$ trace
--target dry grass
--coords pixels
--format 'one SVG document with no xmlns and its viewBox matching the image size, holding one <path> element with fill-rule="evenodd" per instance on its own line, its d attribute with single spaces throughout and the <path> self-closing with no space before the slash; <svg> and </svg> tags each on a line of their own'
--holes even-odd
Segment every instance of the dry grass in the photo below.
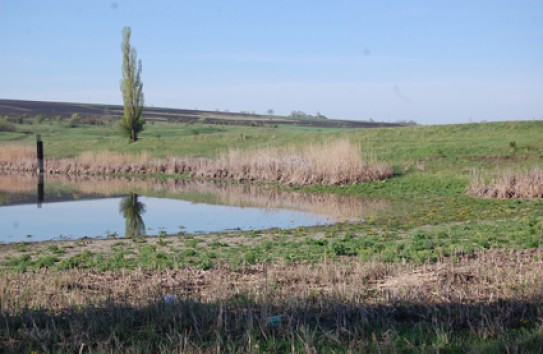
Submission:
<svg viewBox="0 0 543 354">
<path fill-rule="evenodd" d="M 0 149 L 0 161 L 16 162 L 21 160 L 30 159 L 36 159 L 36 150 L 28 145 L 12 144 L 3 144 Z"/>
<path fill-rule="evenodd" d="M 17 167 L 17 170 L 26 171 L 36 171 L 37 167 L 37 157 L 35 149 L 27 145 L 13 144 L 4 144 L 0 146 L 0 171 L 4 170 L 5 171 L 15 170 L 14 167 Z"/>
<path fill-rule="evenodd" d="M 86 174 L 94 175 L 118 173 L 134 173 L 138 174 L 153 173 L 178 174 L 187 173 L 192 177 L 211 179 L 227 178 L 242 181 L 272 181 L 287 184 L 307 185 L 312 184 L 326 184 L 330 185 L 358 183 L 385 179 L 393 175 L 391 166 L 373 161 L 364 161 L 360 148 L 346 140 L 339 140 L 321 144 L 310 145 L 303 148 L 272 148 L 250 151 L 231 150 L 215 159 L 191 158 L 152 159 L 146 152 L 139 155 L 122 154 L 110 152 L 84 153 L 76 160 L 70 159 L 46 160 L 46 171 L 50 174 Z M 21 155 L 17 155 L 17 149 L 12 147 L 13 152 L 0 157 L 0 170 L 9 171 L 35 171 L 37 162 L 21 156 L 28 155 L 21 149 Z"/>
<path fill-rule="evenodd" d="M 451 341 L 458 344 L 468 335 L 467 347 L 477 342 L 503 338 L 510 352 L 523 352 L 507 336 L 521 328 L 534 328 L 540 320 L 543 280 L 540 276 L 543 266 L 541 250 L 514 251 L 490 250 L 456 261 L 448 260 L 416 267 L 411 265 L 360 262 L 309 264 L 263 264 L 233 269 L 222 267 L 206 271 L 189 269 L 169 270 L 161 272 L 129 271 L 103 272 L 76 270 L 57 272 L 42 270 L 30 273 L 0 274 L 1 299 L 0 346 L 10 350 L 40 348 L 44 351 L 57 350 L 76 351 L 85 348 L 101 351 L 142 351 L 215 352 L 223 351 L 250 352 L 260 351 L 254 345 L 290 343 L 285 349 L 275 351 L 316 353 L 325 345 L 338 351 L 393 352 L 424 347 L 433 352 Z M 407 328 L 416 328 L 411 334 L 402 334 Z M 531 345 L 541 350 L 541 343 L 536 342 Z M 277 318 L 272 326 L 269 318 Z"/>
<path fill-rule="evenodd" d="M 243 180 L 277 181 L 287 184 L 305 185 L 314 184 L 325 184 L 329 185 L 357 183 L 384 179 L 392 175 L 392 169 L 387 165 L 377 163 L 373 161 L 364 161 L 362 153 L 359 147 L 344 139 L 333 141 L 323 144 L 314 144 L 299 148 L 290 147 L 281 149 L 273 148 L 251 151 L 231 150 L 227 153 L 201 167 L 195 174 L 205 177 L 216 178 L 228 177 L 232 179 Z"/>
<path fill-rule="evenodd" d="M 226 265 L 207 270 L 184 268 L 159 272 L 138 270 L 131 271 L 125 270 L 100 272 L 93 270 L 70 270 L 60 271 L 43 269 L 27 272 L 12 273 L 4 272 L 0 275 L 0 287 L 3 291 L 0 310 L 9 313 L 25 308 L 44 308 L 55 311 L 72 306 L 83 306 L 108 300 L 139 306 L 168 294 L 174 294 L 178 297 L 196 299 L 206 303 L 228 298 L 240 294 L 269 301 L 278 302 L 287 299 L 310 299 L 317 295 L 329 295 L 338 300 L 354 300 L 368 304 L 399 302 L 426 304 L 459 303 L 467 304 L 509 299 L 514 300 L 525 300 L 541 294 L 543 279 L 540 275 L 543 270 L 543 250 L 501 250 L 485 250 L 458 260 L 446 259 L 436 263 L 421 265 L 377 262 L 338 261 L 315 264 L 262 264 L 241 266 L 233 269 Z"/>
<path fill-rule="evenodd" d="M 483 197 L 494 198 L 543 198 L 543 169 L 535 167 L 529 170 L 521 171 L 515 171 L 507 170 L 496 173 L 490 178 L 474 171 L 469 189 L 470 194 Z"/>
<path fill-rule="evenodd" d="M 114 166 L 121 165 L 130 165 L 134 164 L 145 165 L 149 164 L 153 160 L 147 152 L 143 152 L 139 154 L 119 153 L 107 151 L 101 151 L 99 152 L 84 152 L 80 154 L 78 160 L 81 164 L 94 166 L 99 165 L 110 165 Z"/>
</svg>

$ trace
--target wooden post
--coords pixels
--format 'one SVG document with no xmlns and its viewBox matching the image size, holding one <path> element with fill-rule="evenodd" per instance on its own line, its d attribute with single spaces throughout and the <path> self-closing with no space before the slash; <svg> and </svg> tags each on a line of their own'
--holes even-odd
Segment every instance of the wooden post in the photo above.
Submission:
<svg viewBox="0 0 543 354">
<path fill-rule="evenodd" d="M 43 143 L 41 139 L 41 134 L 37 134 L 37 151 L 38 167 L 38 171 L 36 171 L 40 174 L 43 174 L 44 170 L 44 158 L 43 147 Z"/>
<path fill-rule="evenodd" d="M 37 202 L 38 208 L 41 208 L 41 205 L 44 199 L 44 160 L 43 143 L 41 139 L 41 135 L 37 133 L 37 151 L 38 167 L 37 171 L 38 175 L 38 181 L 37 190 L 38 198 Z"/>
</svg>

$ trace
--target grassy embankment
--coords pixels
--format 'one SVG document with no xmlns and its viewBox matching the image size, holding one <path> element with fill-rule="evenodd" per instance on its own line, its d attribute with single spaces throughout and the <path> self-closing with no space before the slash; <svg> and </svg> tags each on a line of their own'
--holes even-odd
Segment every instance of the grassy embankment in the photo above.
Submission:
<svg viewBox="0 0 543 354">
<path fill-rule="evenodd" d="M 53 125 L 24 125 L 24 130 L 41 133 L 49 154 L 57 157 L 76 156 L 82 152 L 107 150 L 134 153 L 145 151 L 153 156 L 216 156 L 227 149 L 295 145 L 346 137 L 363 149 L 374 160 L 391 164 L 397 174 L 386 181 L 342 186 L 318 186 L 292 187 L 299 192 L 323 192 L 387 200 L 388 208 L 365 223 L 339 224 L 328 227 L 259 231 L 226 235 L 161 237 L 149 239 L 95 241 L 91 240 L 2 246 L 0 346 L 14 350 L 77 350 L 196 351 L 283 351 L 458 352 L 537 352 L 543 349 L 543 325 L 541 318 L 543 203 L 541 199 L 484 199 L 467 195 L 473 169 L 488 175 L 504 170 L 521 171 L 542 166 L 543 122 L 502 123 L 342 131 L 301 128 L 259 128 L 161 124 L 149 125 L 138 144 L 128 145 L 119 140 L 113 128 L 84 126 L 70 129 Z M 0 137 L 2 143 L 33 143 L 33 136 L 13 132 Z M 176 294 L 168 304 L 162 300 L 164 294 Z"/>
</svg>

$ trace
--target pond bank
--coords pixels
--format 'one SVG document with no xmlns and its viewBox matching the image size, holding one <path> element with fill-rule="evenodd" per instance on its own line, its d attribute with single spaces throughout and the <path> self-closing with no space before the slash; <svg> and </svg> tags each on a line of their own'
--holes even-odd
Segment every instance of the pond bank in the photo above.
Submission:
<svg viewBox="0 0 543 354">
<path fill-rule="evenodd" d="M 365 160 L 359 148 L 345 139 L 322 144 L 309 145 L 303 148 L 272 148 L 250 151 L 231 150 L 213 159 L 188 157 L 152 158 L 146 153 L 135 155 L 110 152 L 84 153 L 75 159 L 46 160 L 45 169 L 47 174 L 97 175 L 118 174 L 146 174 L 161 173 L 169 175 L 187 174 L 192 178 L 217 179 L 228 179 L 240 181 L 267 181 L 293 185 L 311 185 L 315 184 L 336 185 L 353 184 L 386 179 L 393 175 L 393 169 L 387 164 Z M 25 172 L 36 171 L 38 166 L 33 149 L 27 146 L 5 145 L 0 153 L 0 171 L 13 172 Z"/>
</svg>

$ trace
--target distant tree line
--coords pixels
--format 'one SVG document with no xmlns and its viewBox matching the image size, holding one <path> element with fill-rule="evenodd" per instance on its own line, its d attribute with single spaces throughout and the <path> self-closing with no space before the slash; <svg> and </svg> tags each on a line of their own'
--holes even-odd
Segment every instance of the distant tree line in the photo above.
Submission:
<svg viewBox="0 0 543 354">
<path fill-rule="evenodd" d="M 399 120 L 395 121 L 395 123 L 405 125 L 418 125 L 418 123 L 416 121 L 412 120 Z"/>
<path fill-rule="evenodd" d="M 31 124 L 36 124 L 34 125 L 49 123 L 64 124 L 69 127 L 76 127 L 80 125 L 110 125 L 119 118 L 109 115 L 83 115 L 79 113 L 74 113 L 68 117 L 60 115 L 49 116 L 43 114 L 39 114 L 32 116 L 26 114 L 15 116 L 8 116 L 0 117 L 0 131 L 16 131 L 16 125 Z"/>
<path fill-rule="evenodd" d="M 327 119 L 327 117 L 319 112 L 318 112 L 314 115 L 308 114 L 300 110 L 295 110 L 291 112 L 290 117 L 296 118 L 309 119 Z"/>
</svg>

